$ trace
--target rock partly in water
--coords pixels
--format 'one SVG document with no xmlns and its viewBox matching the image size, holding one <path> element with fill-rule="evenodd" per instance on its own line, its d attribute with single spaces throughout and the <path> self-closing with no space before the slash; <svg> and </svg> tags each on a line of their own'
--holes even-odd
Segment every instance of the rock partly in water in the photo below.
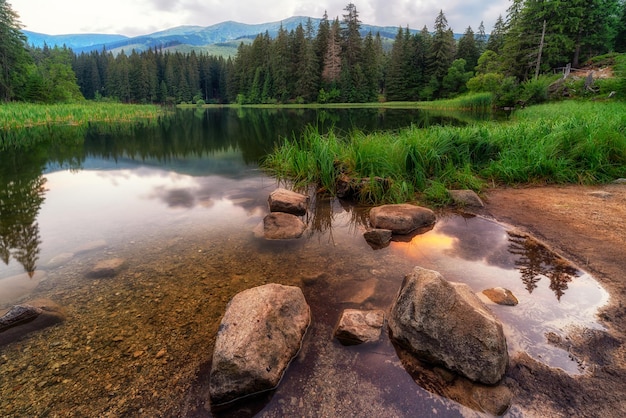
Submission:
<svg viewBox="0 0 626 418">
<path fill-rule="evenodd" d="M 483 290 L 482 293 L 493 302 L 497 304 L 510 306 L 514 306 L 518 304 L 518 300 L 512 292 L 508 289 L 497 287 Z"/>
<path fill-rule="evenodd" d="M 368 244 L 374 249 L 379 249 L 384 248 L 388 246 L 391 240 L 392 236 L 392 231 L 387 229 L 370 229 L 364 233 L 364 237 Z"/>
<path fill-rule="evenodd" d="M 344 309 L 334 333 L 335 337 L 344 345 L 354 345 L 369 342 L 373 342 L 378 340 L 380 336 L 382 327 L 384 323 L 384 312 L 381 310 L 368 310 Z"/>
<path fill-rule="evenodd" d="M 104 260 L 98 262 L 87 272 L 87 276 L 91 278 L 104 278 L 113 277 L 117 275 L 126 265 L 126 260 L 122 258 L 114 258 L 110 259 Z"/>
<path fill-rule="evenodd" d="M 55 268 L 64 265 L 74 257 L 74 253 L 70 252 L 65 252 L 57 255 L 50 259 L 46 265 L 49 268 Z"/>
<path fill-rule="evenodd" d="M 280 188 L 273 191 L 268 198 L 269 207 L 271 212 L 282 212 L 300 216 L 306 214 L 308 203 L 308 197 L 299 193 Z"/>
<path fill-rule="evenodd" d="M 0 311 L 0 346 L 19 340 L 24 336 L 30 333 L 61 322 L 66 318 L 62 308 L 57 304 L 47 299 L 38 299 L 19 305 L 13 306 L 10 310 Z"/>
<path fill-rule="evenodd" d="M 288 365 L 300 349 L 302 340 L 310 322 L 310 309 L 300 288 L 275 284 L 268 284 L 243 291 L 233 297 L 228 306 L 219 328 L 213 355 L 209 386 L 211 401 L 213 405 L 225 404 L 242 397 L 275 388 L 279 383 Z"/>
<path fill-rule="evenodd" d="M 474 191 L 470 190 L 449 190 L 448 193 L 454 204 L 458 206 L 465 207 L 475 207 L 480 208 L 484 207 L 484 203 L 480 198 Z"/>
<path fill-rule="evenodd" d="M 41 282 L 45 280 L 47 276 L 46 272 L 42 270 L 36 270 L 32 275 L 28 273 L 24 273 L 2 279 L 1 283 L 0 300 L 0 309 L 8 307 L 18 301 L 22 300 L 30 294 L 39 284 Z"/>
<path fill-rule="evenodd" d="M 440 364 L 474 381 L 490 384 L 495 384 L 502 378 L 508 365 L 508 355 L 506 342 L 501 324 L 471 290 L 467 285 L 459 283 L 449 283 L 438 272 L 416 267 L 404 280 L 398 295 L 391 309 L 389 320 L 389 326 L 392 337 L 395 341 L 420 358 L 431 363 Z"/>
<path fill-rule="evenodd" d="M 263 233 L 265 238 L 270 239 L 293 239 L 300 238 L 306 229 L 306 226 L 301 219 L 294 215 L 280 212 L 275 212 L 266 216 L 263 221 Z"/>
<path fill-rule="evenodd" d="M 369 215 L 370 219 L 370 225 L 374 228 L 391 230 L 395 234 L 408 234 L 419 229 L 430 227 L 435 223 L 436 219 L 435 213 L 430 209 L 409 204 L 396 204 L 394 205 L 385 205 L 372 208 Z"/>
</svg>

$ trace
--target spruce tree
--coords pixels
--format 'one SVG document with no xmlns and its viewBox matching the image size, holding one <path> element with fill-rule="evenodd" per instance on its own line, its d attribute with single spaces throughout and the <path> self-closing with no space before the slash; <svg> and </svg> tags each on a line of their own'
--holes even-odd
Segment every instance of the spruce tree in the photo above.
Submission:
<svg viewBox="0 0 626 418">
<path fill-rule="evenodd" d="M 0 0 L 0 101 L 6 101 L 18 98 L 22 94 L 28 67 L 32 62 L 30 57 L 25 48 L 26 38 L 21 31 L 21 27 L 18 14 L 12 10 L 11 5 L 5 0 Z"/>
</svg>

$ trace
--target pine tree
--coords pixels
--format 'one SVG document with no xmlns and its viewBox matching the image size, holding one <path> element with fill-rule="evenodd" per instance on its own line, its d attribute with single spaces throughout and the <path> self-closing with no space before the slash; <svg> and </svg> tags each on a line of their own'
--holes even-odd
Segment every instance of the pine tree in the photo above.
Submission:
<svg viewBox="0 0 626 418">
<path fill-rule="evenodd" d="M 330 30 L 325 54 L 323 63 L 322 78 L 323 82 L 328 85 L 332 85 L 338 81 L 341 74 L 342 64 L 341 58 L 340 27 L 337 18 L 333 23 Z"/>
<path fill-rule="evenodd" d="M 429 55 L 430 63 L 429 74 L 431 87 L 433 90 L 436 98 L 440 90 L 440 84 L 446 74 L 454 59 L 455 53 L 455 44 L 453 32 L 449 27 L 443 11 L 440 12 L 435 21 L 434 31 Z"/>
<path fill-rule="evenodd" d="M 504 44 L 506 31 L 506 26 L 504 20 L 501 15 L 500 15 L 496 21 L 493 29 L 490 35 L 486 45 L 486 49 L 495 52 L 497 55 L 501 50 Z"/>
<path fill-rule="evenodd" d="M 28 67 L 32 61 L 25 48 L 26 38 L 21 31 L 21 27 L 17 13 L 13 11 L 10 5 L 4 0 L 0 0 L 0 101 L 7 101 L 15 98 L 19 98 L 26 80 L 25 79 Z"/>
<path fill-rule="evenodd" d="M 456 55 L 456 59 L 464 59 L 466 63 L 466 68 L 472 70 L 477 64 L 478 59 L 480 55 L 476 40 L 474 36 L 474 33 L 470 25 L 466 30 L 462 37 L 460 38 L 458 42 Z"/>
</svg>

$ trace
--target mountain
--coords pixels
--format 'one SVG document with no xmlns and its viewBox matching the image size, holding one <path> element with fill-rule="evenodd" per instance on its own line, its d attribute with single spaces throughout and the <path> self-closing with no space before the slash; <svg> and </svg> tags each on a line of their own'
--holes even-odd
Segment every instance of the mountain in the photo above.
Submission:
<svg viewBox="0 0 626 418">
<path fill-rule="evenodd" d="M 296 16 L 281 21 L 258 24 L 250 24 L 228 21 L 205 27 L 199 26 L 180 26 L 150 34 L 133 37 L 127 37 L 120 35 L 87 34 L 65 35 L 48 35 L 24 31 L 28 43 L 40 47 L 45 43 L 49 46 L 64 45 L 72 49 L 75 53 L 88 52 L 105 48 L 115 54 L 123 50 L 128 53 L 134 49 L 139 52 L 152 48 L 159 48 L 188 52 L 192 50 L 207 52 L 216 55 L 236 55 L 237 46 L 242 42 L 250 42 L 259 34 L 267 32 L 272 37 L 276 36 L 281 26 L 288 31 L 295 30 L 299 24 L 305 26 L 309 18 L 301 16 Z M 398 31 L 398 27 L 384 27 L 362 24 L 361 32 L 364 37 L 370 31 L 374 34 L 379 33 L 384 38 L 394 39 Z M 316 31 L 321 19 L 310 18 Z"/>
</svg>

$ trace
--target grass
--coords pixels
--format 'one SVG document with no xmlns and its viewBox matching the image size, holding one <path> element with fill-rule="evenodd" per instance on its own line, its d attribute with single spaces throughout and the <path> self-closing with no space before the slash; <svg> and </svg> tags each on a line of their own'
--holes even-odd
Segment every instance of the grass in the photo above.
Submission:
<svg viewBox="0 0 626 418">
<path fill-rule="evenodd" d="M 369 178 L 372 186 L 361 198 L 370 203 L 398 202 L 415 200 L 419 195 L 432 203 L 446 204 L 448 189 L 470 189 L 480 192 L 487 183 L 515 184 L 528 183 L 569 183 L 590 184 L 607 182 L 626 175 L 626 103 L 612 102 L 587 102 L 575 101 L 534 106 L 516 112 L 508 122 L 478 122 L 462 127 L 407 128 L 396 132 L 385 132 L 366 135 L 356 131 L 342 139 L 331 132 L 324 136 L 313 130 L 307 131 L 301 138 L 283 143 L 263 161 L 263 166 L 277 177 L 295 180 L 296 184 L 314 183 L 332 192 L 338 175 L 343 172 L 355 178 Z M 390 187 L 384 190 L 373 177 L 382 177 L 389 180 Z"/>
<path fill-rule="evenodd" d="M 57 134 L 60 128 L 68 131 L 94 123 L 109 124 L 125 124 L 140 121 L 156 120 L 163 112 L 158 106 L 150 105 L 127 105 L 115 103 L 99 103 L 87 102 L 82 104 L 43 105 L 24 103 L 9 103 L 0 105 L 0 150 L 9 147 L 23 147 L 39 141 L 50 139 L 47 137 L 52 134 L 52 126 Z"/>
</svg>

